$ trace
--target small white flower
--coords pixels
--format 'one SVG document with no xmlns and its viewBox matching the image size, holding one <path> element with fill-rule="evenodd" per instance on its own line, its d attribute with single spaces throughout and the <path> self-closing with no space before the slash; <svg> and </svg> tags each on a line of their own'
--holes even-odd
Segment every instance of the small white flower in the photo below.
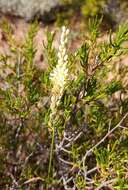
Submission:
<svg viewBox="0 0 128 190">
<path fill-rule="evenodd" d="M 66 31 L 66 36 L 69 34 L 70 30 L 68 28 Z"/>
<path fill-rule="evenodd" d="M 68 57 L 67 53 L 64 57 L 64 61 L 67 61 Z"/>
<path fill-rule="evenodd" d="M 61 37 L 66 31 L 66 27 L 64 26 L 62 26 L 62 34 Z"/>
</svg>

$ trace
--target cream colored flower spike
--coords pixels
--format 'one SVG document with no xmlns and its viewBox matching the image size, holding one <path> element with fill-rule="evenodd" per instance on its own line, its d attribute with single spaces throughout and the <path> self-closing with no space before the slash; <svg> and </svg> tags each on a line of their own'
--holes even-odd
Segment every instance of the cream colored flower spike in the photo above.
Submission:
<svg viewBox="0 0 128 190">
<path fill-rule="evenodd" d="M 51 111 L 51 115 L 55 115 L 53 114 L 56 113 L 56 109 L 59 104 L 61 98 L 63 94 L 67 81 L 68 74 L 68 70 L 67 66 L 68 60 L 67 50 L 66 47 L 68 40 L 69 29 L 67 29 L 64 25 L 62 28 L 62 31 L 60 39 L 60 43 L 58 53 L 58 62 L 56 66 L 50 74 L 50 79 L 53 86 L 52 88 L 51 97 L 51 103 L 50 107 Z"/>
</svg>

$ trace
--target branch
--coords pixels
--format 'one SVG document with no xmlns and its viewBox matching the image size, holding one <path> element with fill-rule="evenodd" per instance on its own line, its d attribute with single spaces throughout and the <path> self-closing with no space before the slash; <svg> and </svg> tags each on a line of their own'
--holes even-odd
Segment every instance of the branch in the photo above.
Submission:
<svg viewBox="0 0 128 190">
<path fill-rule="evenodd" d="M 45 180 L 40 177 L 34 177 L 24 182 L 22 185 L 24 185 L 34 182 L 39 181 L 43 181 Z"/>
<path fill-rule="evenodd" d="M 82 160 L 83 160 L 83 166 L 84 168 L 84 164 L 87 157 L 91 152 L 94 152 L 92 151 L 96 148 L 102 143 L 106 140 L 106 138 L 118 128 L 120 127 L 122 123 L 126 118 L 128 115 L 128 111 L 121 120 L 115 127 L 108 131 L 108 132 L 99 142 L 86 152 L 86 153 Z"/>
<path fill-rule="evenodd" d="M 105 181 L 99 185 L 100 186 L 95 189 L 96 190 L 100 190 L 104 187 L 107 187 L 115 181 L 115 179 L 110 179 L 112 180 Z"/>
</svg>

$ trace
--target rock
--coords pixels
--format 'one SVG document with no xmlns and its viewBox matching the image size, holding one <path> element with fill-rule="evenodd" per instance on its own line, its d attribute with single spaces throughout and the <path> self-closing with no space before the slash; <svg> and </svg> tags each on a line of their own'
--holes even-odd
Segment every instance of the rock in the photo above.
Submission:
<svg viewBox="0 0 128 190">
<path fill-rule="evenodd" d="M 34 19 L 35 17 L 39 18 L 45 22 L 46 21 L 53 20 L 54 14 L 52 13 L 56 13 L 55 8 L 59 7 L 60 3 L 59 4 L 59 0 L 0 0 L 0 12 L 3 13 L 7 15 L 16 16 L 20 17 L 25 18 L 26 21 L 30 21 Z"/>
</svg>

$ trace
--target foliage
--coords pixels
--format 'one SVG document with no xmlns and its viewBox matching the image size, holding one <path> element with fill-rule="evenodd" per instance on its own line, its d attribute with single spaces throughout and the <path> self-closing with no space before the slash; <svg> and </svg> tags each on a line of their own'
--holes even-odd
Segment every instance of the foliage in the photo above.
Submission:
<svg viewBox="0 0 128 190">
<path fill-rule="evenodd" d="M 86 0 L 84 4 L 81 8 L 81 11 L 84 16 L 96 16 L 98 14 L 102 14 L 103 11 L 102 11 L 105 4 L 105 2 L 108 2 L 104 0 L 99 1 L 93 0 Z"/>
<path fill-rule="evenodd" d="M 128 16 L 127 12 L 128 8 L 128 4 L 127 0 L 82 0 L 60 0 L 64 5 L 63 9 L 57 14 L 57 19 L 56 24 L 59 26 L 66 25 L 70 23 L 70 25 L 74 24 L 74 22 L 79 24 L 80 22 L 80 27 L 85 27 L 86 29 L 86 24 L 88 23 L 88 19 L 97 17 L 98 15 L 98 18 L 103 17 L 102 25 L 101 26 L 103 31 L 110 29 L 114 30 L 118 27 L 121 22 L 127 21 Z"/>
<path fill-rule="evenodd" d="M 74 20 L 79 20 L 84 23 L 87 23 L 88 19 L 88 18 L 92 17 L 92 18 L 96 16 L 97 15 L 99 16 L 104 15 L 106 14 L 104 10 L 105 6 L 107 6 L 108 0 L 103 0 L 99 1 L 95 0 L 61 0 L 61 1 L 65 6 L 64 10 L 62 10 L 59 14 L 58 12 L 57 19 L 57 24 L 60 26 L 65 24 L 70 23 L 70 18 L 74 17 Z"/>
<path fill-rule="evenodd" d="M 35 64 L 34 60 L 36 53 L 35 37 L 38 30 L 38 24 L 34 22 L 31 26 L 26 37 L 25 41 L 18 44 L 13 38 L 9 25 L 5 22 L 3 26 L 3 31 L 7 38 L 11 50 L 7 53 L 0 55 L 0 71 L 1 75 L 0 88 L 0 169 L 0 185 L 1 189 L 65 189 L 72 188 L 80 190 L 85 189 L 123 189 L 127 189 L 128 151 L 127 147 L 128 143 L 128 107 L 127 84 L 117 78 L 108 81 L 109 67 L 114 64 L 114 59 L 127 54 L 128 28 L 127 24 L 120 26 L 114 34 L 111 31 L 106 41 L 99 41 L 98 38 L 101 34 L 99 29 L 101 21 L 97 18 L 89 23 L 89 31 L 80 48 L 74 53 L 68 53 L 68 57 L 69 77 L 68 84 L 64 91 L 57 108 L 57 112 L 54 116 L 54 122 L 49 121 L 51 112 L 50 107 L 52 92 L 52 85 L 48 76 L 57 63 L 57 52 L 53 45 L 54 41 L 55 33 L 47 32 L 47 42 L 43 44 L 43 53 L 47 58 L 49 65 L 47 69 L 42 71 Z M 121 74 L 126 75 L 126 67 Z M 51 173 L 48 177 L 49 164 Z M 120 94 L 116 99 L 116 93 Z M 52 143 L 52 150 L 50 153 L 51 147 Z"/>
</svg>

